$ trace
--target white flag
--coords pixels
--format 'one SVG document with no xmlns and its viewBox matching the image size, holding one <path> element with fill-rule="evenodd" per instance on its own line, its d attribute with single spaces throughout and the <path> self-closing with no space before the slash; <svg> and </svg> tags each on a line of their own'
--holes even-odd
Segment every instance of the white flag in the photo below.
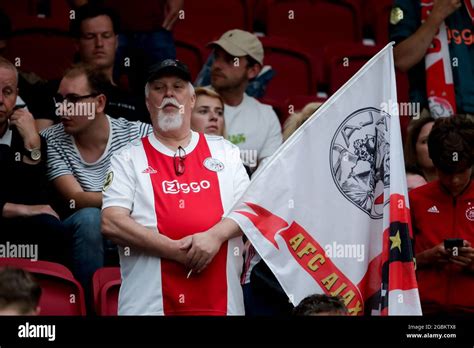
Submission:
<svg viewBox="0 0 474 348">
<path fill-rule="evenodd" d="M 256 174 L 247 190 L 229 214 L 239 225 L 277 278 L 294 305 L 310 294 L 319 293 L 341 296 L 351 315 L 375 314 L 388 315 L 420 315 L 421 309 L 415 275 L 411 241 L 412 237 L 400 131 L 392 43 L 375 56 L 349 81 L 322 106 L 272 157 Z"/>
</svg>

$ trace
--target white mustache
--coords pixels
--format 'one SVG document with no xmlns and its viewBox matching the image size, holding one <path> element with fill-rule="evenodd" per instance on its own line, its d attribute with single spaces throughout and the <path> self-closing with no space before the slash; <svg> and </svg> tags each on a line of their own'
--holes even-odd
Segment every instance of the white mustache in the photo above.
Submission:
<svg viewBox="0 0 474 348">
<path fill-rule="evenodd" d="M 168 105 L 170 105 L 170 104 L 178 108 L 182 107 L 181 106 L 178 101 L 174 98 L 164 98 L 160 106 L 156 108 L 161 109 L 162 109 Z"/>
</svg>

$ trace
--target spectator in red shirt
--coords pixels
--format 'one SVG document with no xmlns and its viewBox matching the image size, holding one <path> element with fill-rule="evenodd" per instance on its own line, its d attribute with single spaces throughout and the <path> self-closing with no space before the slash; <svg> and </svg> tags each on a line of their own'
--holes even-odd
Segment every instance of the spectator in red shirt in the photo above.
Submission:
<svg viewBox="0 0 474 348">
<path fill-rule="evenodd" d="M 465 116 L 437 119 L 428 138 L 429 153 L 437 171 L 439 179 L 410 192 L 410 206 L 415 239 L 415 251 L 417 263 L 417 273 L 420 296 L 424 314 L 474 312 L 474 249 L 472 245 L 474 241 L 474 187 L 472 180 L 474 133 L 474 122 Z M 459 239 L 460 246 L 449 249 L 445 249 L 445 240 L 453 238 Z"/>
</svg>

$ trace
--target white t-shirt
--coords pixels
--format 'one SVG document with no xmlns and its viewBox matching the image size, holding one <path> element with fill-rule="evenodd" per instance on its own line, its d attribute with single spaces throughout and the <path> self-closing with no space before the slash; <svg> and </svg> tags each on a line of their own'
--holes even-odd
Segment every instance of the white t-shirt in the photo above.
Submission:
<svg viewBox="0 0 474 348">
<path fill-rule="evenodd" d="M 86 162 L 82 157 L 75 143 L 73 136 L 66 133 L 62 123 L 54 125 L 42 131 L 41 134 L 45 137 L 48 147 L 47 176 L 50 181 L 64 175 L 73 175 L 85 192 L 101 192 L 110 164 L 110 159 L 113 153 L 117 152 L 132 141 L 139 139 L 149 134 L 152 130 L 151 125 L 139 122 L 132 122 L 123 118 L 115 119 L 107 116 L 110 132 L 108 141 L 105 151 L 98 160 L 92 163 Z"/>
<path fill-rule="evenodd" d="M 243 102 L 236 107 L 225 105 L 224 111 L 226 132 L 229 140 L 240 148 L 243 162 L 251 168 L 255 168 L 257 164 L 257 160 L 259 161 L 272 155 L 282 143 L 281 127 L 277 116 L 271 106 L 260 103 L 257 99 L 244 94 Z"/>
<path fill-rule="evenodd" d="M 226 215 L 248 186 L 249 180 L 241 161 L 238 148 L 219 136 L 210 136 L 192 132 L 190 144 L 185 148 L 184 171 L 182 175 L 176 175 L 174 152 L 158 141 L 154 134 L 134 142 L 111 158 L 111 167 L 104 188 L 102 209 L 115 206 L 130 209 L 130 216 L 139 224 L 149 229 L 149 233 L 160 233 L 174 240 L 178 240 L 193 234 L 206 231 L 220 221 Z M 122 281 L 119 297 L 119 315 L 244 315 L 243 295 L 240 283 L 243 245 L 241 236 L 225 242 L 208 267 L 199 274 L 193 274 L 187 279 L 188 269 L 176 262 L 147 254 L 137 249 L 119 246 Z"/>
</svg>

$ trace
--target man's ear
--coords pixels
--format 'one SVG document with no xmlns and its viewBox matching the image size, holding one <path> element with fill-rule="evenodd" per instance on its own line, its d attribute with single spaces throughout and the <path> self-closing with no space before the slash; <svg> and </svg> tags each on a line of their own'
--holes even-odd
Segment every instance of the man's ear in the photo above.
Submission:
<svg viewBox="0 0 474 348">
<path fill-rule="evenodd" d="M 262 69 L 262 66 L 259 64 L 255 64 L 251 67 L 247 68 L 247 76 L 248 80 L 251 80 L 258 76 L 258 75 Z"/>
<path fill-rule="evenodd" d="M 194 93 L 191 97 L 191 101 L 190 106 L 191 104 L 191 109 L 195 109 L 194 108 L 196 101 L 196 94 Z"/>
<path fill-rule="evenodd" d="M 104 94 L 100 94 L 97 98 L 97 107 L 96 111 L 97 113 L 101 113 L 104 112 L 106 105 L 107 98 Z"/>
</svg>

